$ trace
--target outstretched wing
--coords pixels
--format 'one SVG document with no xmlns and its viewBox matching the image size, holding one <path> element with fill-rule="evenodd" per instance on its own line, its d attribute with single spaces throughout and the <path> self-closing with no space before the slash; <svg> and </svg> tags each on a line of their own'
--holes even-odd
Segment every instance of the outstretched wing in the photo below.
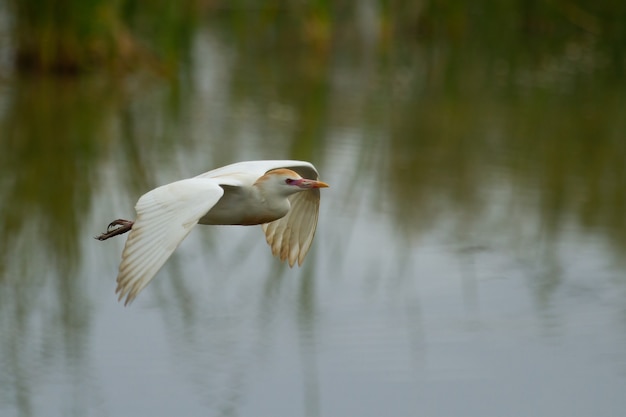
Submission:
<svg viewBox="0 0 626 417">
<path fill-rule="evenodd" d="M 235 163 L 200 174 L 195 178 L 236 178 L 242 181 L 245 181 L 243 177 L 247 178 L 250 186 L 260 177 L 272 170 L 284 168 L 293 170 L 304 178 L 313 179 L 318 180 L 318 173 L 315 167 L 310 162 L 295 160 L 261 160 L 259 161 L 248 161 Z"/>
<path fill-rule="evenodd" d="M 119 301 L 126 296 L 125 306 L 132 301 L 138 294 L 154 277 L 173 252 L 203 216 L 220 200 L 224 191 L 215 180 L 208 178 L 193 178 L 179 181 L 159 187 L 143 195 L 138 201 L 135 207 L 137 216 L 125 245 L 117 279 L 116 293 L 119 293 Z"/>
<path fill-rule="evenodd" d="M 318 218 L 320 198 L 320 193 L 319 189 L 311 189 L 311 190 L 300 192 L 293 195 L 289 198 L 291 207 L 287 215 L 275 221 L 261 225 L 266 236 L 266 239 L 272 250 L 273 255 L 278 257 L 283 261 L 287 260 L 291 268 L 297 261 L 300 266 L 311 246 L 315 234 Z"/>
</svg>

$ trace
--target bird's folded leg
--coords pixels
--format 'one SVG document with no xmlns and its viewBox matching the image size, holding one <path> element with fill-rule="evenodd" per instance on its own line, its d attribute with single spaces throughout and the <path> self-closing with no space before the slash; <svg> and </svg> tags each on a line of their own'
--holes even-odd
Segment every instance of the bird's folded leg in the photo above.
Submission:
<svg viewBox="0 0 626 417">
<path fill-rule="evenodd" d="M 126 233 L 131 230 L 134 223 L 133 221 L 121 219 L 117 219 L 110 223 L 107 228 L 107 231 L 95 237 L 98 240 L 102 241 L 118 235 Z M 120 226 L 116 228 L 112 228 L 115 226 Z"/>
</svg>

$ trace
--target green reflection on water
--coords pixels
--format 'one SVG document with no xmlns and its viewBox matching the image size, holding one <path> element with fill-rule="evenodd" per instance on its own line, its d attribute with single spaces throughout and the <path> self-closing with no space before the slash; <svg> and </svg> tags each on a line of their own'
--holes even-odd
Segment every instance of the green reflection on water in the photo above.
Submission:
<svg viewBox="0 0 626 417">
<path fill-rule="evenodd" d="M 102 133 L 106 125 L 107 104 L 111 99 L 100 94 L 87 83 L 46 79 L 29 79 L 15 85 L 8 95 L 8 110 L 4 115 L 2 127 L 4 133 L 2 162 L 3 174 L 3 200 L 11 204 L 4 204 L 2 220 L 3 239 L 15 239 L 29 223 L 36 223 L 41 240 L 63 271 L 68 272 L 74 265 L 79 254 L 77 240 L 82 232 L 80 225 L 81 215 L 90 209 L 91 193 L 104 140 Z M 9 248 L 14 246 L 5 241 L 2 247 Z M 3 257 L 10 254 L 3 251 Z"/>
<path fill-rule="evenodd" d="M 14 386 L 17 404 L 23 415 L 33 415 L 32 398 L 37 396 L 35 381 L 51 367 L 61 364 L 82 376 L 87 369 L 84 347 L 87 340 L 91 313 L 84 291 L 84 284 L 76 272 L 81 258 L 81 243 L 85 230 L 82 223 L 91 209 L 92 190 L 97 184 L 98 162 L 107 138 L 102 134 L 106 129 L 107 117 L 113 97 L 102 95 L 102 89 L 87 81 L 36 79 L 17 81 L 5 95 L 6 109 L 2 116 L 1 192 L 2 206 L 0 213 L 0 313 L 2 320 L 2 351 L 5 355 L 2 386 Z"/>
<path fill-rule="evenodd" d="M 411 30 L 412 24 L 395 24 L 393 34 L 384 33 L 371 45 L 346 33 L 358 25 L 347 21 L 345 32 L 339 29 L 313 39 L 292 35 L 293 21 L 274 28 L 274 35 L 238 29 L 239 14 L 211 22 L 213 40 L 225 50 L 224 56 L 215 53 L 207 65 L 185 68 L 180 79 L 172 83 L 161 80 L 117 83 L 97 77 L 80 79 L 13 79 L 2 95 L 0 173 L 0 299 L 3 363 L 7 370 L 1 384 L 16 386 L 18 407 L 28 416 L 31 377 L 26 370 L 31 359 L 45 363 L 45 351 L 62 351 L 80 370 L 81 348 L 88 336 L 90 316 L 89 299 L 77 271 L 83 259 L 82 242 L 98 232 L 83 225 L 110 167 L 122 178 L 111 191 L 134 198 L 162 181 L 160 172 L 176 170 L 191 175 L 231 161 L 246 147 L 259 158 L 297 158 L 311 160 L 329 173 L 338 168 L 329 165 L 345 130 L 354 134 L 348 157 L 357 161 L 354 172 L 343 172 L 351 183 L 333 194 L 335 200 L 357 198 L 364 186 L 377 192 L 367 205 L 395 227 L 397 236 L 410 239 L 452 217 L 454 235 L 501 233 L 516 241 L 519 221 L 532 212 L 539 220 L 529 240 L 558 241 L 562 228 L 571 224 L 604 240 L 618 258 L 625 253 L 626 144 L 625 85 L 619 66 L 624 59 L 606 39 L 560 31 L 560 36 L 545 45 L 522 32 L 513 37 L 492 35 L 493 26 L 473 37 L 467 36 L 465 14 L 452 11 L 442 26 L 436 11 L 426 17 L 425 34 L 420 43 L 396 34 Z M 316 298 L 312 279 L 315 262 L 309 262 L 295 309 L 305 340 L 302 355 L 315 357 L 308 349 L 315 344 Z M 191 291 L 175 281 L 171 295 L 160 300 L 168 307 L 182 311 L 182 322 L 193 323 L 195 306 L 186 302 Z M 224 72 L 220 104 L 195 84 L 210 67 Z M 491 220 L 489 211 L 493 188 L 507 191 L 507 216 Z M 278 272 L 272 270 L 259 306 L 261 318 L 271 314 Z M 314 370 L 303 369 L 309 376 L 309 408 L 315 409 L 317 391 Z M 204 166 L 195 161 L 188 170 L 175 158 L 190 157 L 203 152 Z M 240 125 L 252 126 L 260 139 L 247 142 Z M 403 245 L 391 240 L 384 256 L 393 256 Z M 553 282 L 546 279 L 538 297 L 550 294 Z M 328 217 L 323 219 L 337 229 L 350 227 Z M 101 221 L 103 226 L 123 213 L 113 212 Z M 32 325 L 33 317 L 44 322 L 44 326 Z M 33 352 L 21 352 L 25 345 L 34 346 Z M 529 26 L 546 19 L 528 19 Z"/>
</svg>

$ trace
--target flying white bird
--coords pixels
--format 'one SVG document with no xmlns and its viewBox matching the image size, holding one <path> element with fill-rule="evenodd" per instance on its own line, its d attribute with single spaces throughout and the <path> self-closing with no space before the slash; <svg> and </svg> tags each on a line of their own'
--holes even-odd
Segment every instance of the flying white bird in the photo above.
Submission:
<svg viewBox="0 0 626 417">
<path fill-rule="evenodd" d="M 329 187 L 318 179 L 318 172 L 310 162 L 290 160 L 274 160 L 270 161 L 250 161 L 237 163 L 213 170 L 195 177 L 174 182 L 157 188 L 141 196 L 135 207 L 137 218 L 133 221 L 118 219 L 109 224 L 107 231 L 95 238 L 101 241 L 130 231 L 123 253 L 118 275 L 116 292 L 120 300 L 126 296 L 125 305 L 132 301 L 154 277 L 170 256 L 196 224 L 215 225 L 261 225 L 274 255 L 293 266 L 296 262 L 301 265 L 311 245 L 317 225 L 320 196 L 319 188 Z"/>
</svg>

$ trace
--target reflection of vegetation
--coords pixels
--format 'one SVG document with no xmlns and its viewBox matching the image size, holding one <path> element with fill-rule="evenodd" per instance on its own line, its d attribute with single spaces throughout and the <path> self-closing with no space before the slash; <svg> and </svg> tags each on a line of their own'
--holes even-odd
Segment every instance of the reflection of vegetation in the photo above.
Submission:
<svg viewBox="0 0 626 417">
<path fill-rule="evenodd" d="M 74 267 L 68 261 L 76 259 L 78 236 L 80 232 L 80 214 L 89 211 L 92 181 L 102 139 L 103 124 L 106 120 L 106 103 L 114 97 L 106 97 L 104 101 L 93 101 L 94 86 L 88 82 L 76 83 L 58 83 L 48 79 L 40 80 L 32 79 L 15 89 L 16 94 L 9 98 L 11 113 L 6 114 L 2 129 L 4 133 L 3 147 L 5 151 L 0 158 L 3 168 L 11 179 L 3 191 L 3 201 L 10 201 L 1 220 L 2 239 L 9 239 L 20 233 L 27 223 L 50 219 L 38 227 L 42 243 L 47 244 L 64 270 L 68 272 Z"/>
<path fill-rule="evenodd" d="M 147 8 L 141 1 L 127 0 L 67 0 L 60 3 L 54 0 L 11 0 L 14 17 L 14 48 L 16 65 L 19 70 L 73 74 L 96 69 L 107 68 L 115 70 L 156 64 L 159 69 L 175 67 L 189 48 L 188 44 L 197 12 L 191 1 L 176 2 L 152 1 Z M 161 61 L 157 64 L 152 55 L 148 50 L 156 52 Z"/>
<path fill-rule="evenodd" d="M 106 91 L 87 81 L 79 83 L 32 79 L 24 84 L 18 84 L 8 99 L 9 109 L 1 123 L 3 134 L 0 160 L 3 176 L 0 194 L 3 205 L 0 215 L 0 315 L 3 319 L 2 351 L 12 356 L 2 374 L 11 379 L 2 385 L 13 386 L 21 409 L 25 412 L 32 408 L 32 362 L 44 367 L 50 366 L 50 359 L 66 361 L 70 369 L 82 369 L 83 351 L 90 311 L 82 294 L 83 284 L 77 277 L 83 217 L 90 211 L 91 191 L 103 138 L 98 132 L 103 132 L 107 109 L 113 97 L 93 101 L 94 93 Z M 46 293 L 55 295 L 47 300 Z M 64 353 L 68 356 L 56 358 Z"/>
<path fill-rule="evenodd" d="M 588 68 L 585 63 L 568 62 L 545 68 L 513 67 L 489 81 L 478 68 L 491 63 L 471 61 L 465 66 L 447 66 L 445 79 L 437 79 L 430 72 L 424 75 L 434 82 L 420 92 L 419 86 L 422 81 L 417 77 L 407 81 L 409 94 L 402 90 L 391 99 L 395 103 L 403 102 L 390 118 L 390 159 L 381 172 L 389 186 L 392 208 L 398 209 L 397 218 L 420 223 L 420 218 L 436 216 L 441 207 L 428 205 L 444 195 L 450 207 L 456 207 L 465 214 L 481 212 L 488 203 L 482 185 L 496 181 L 485 167 L 493 167 L 519 193 L 540 193 L 537 197 L 546 230 L 556 232 L 563 221 L 573 216 L 585 227 L 600 228 L 625 250 L 623 210 L 626 184 L 622 175 L 626 148 L 620 137 L 626 129 L 619 105 L 624 87 L 623 80 L 615 80 L 613 85 L 599 88 L 608 72 Z M 431 215 L 414 215 L 419 208 L 431 211 Z M 437 69 L 439 65 L 435 58 L 428 63 Z M 549 62 L 558 62 L 563 58 L 552 56 Z M 592 59 L 594 51 L 586 50 L 590 55 L 583 59 Z M 460 87 L 448 91 L 447 85 L 455 85 Z"/>
<path fill-rule="evenodd" d="M 34 10 L 35 1 L 14 2 L 19 65 L 74 71 L 103 59 L 124 59 L 109 25 L 127 25 L 173 68 L 181 64 L 180 78 L 172 83 L 131 84 L 135 94 L 124 95 L 107 80 L 80 78 L 75 80 L 21 79 L 3 94 L 0 109 L 0 199 L 0 323 L 5 364 L 15 364 L 3 378 L 14 378 L 18 387 L 30 383 L 18 358 L 21 346 L 35 346 L 44 337 L 48 348 L 55 343 L 65 346 L 68 357 L 79 351 L 88 330 L 90 312 L 77 270 L 82 258 L 80 242 L 100 230 L 87 230 L 82 220 L 89 215 L 105 166 L 124 179 L 116 189 L 134 197 L 165 179 L 163 172 L 193 174 L 241 158 L 309 158 L 328 173 L 334 172 L 327 154 L 341 161 L 357 160 L 355 172 L 341 172 L 356 183 L 333 193 L 344 200 L 359 199 L 365 184 L 387 197 L 370 203 L 408 237 L 451 217 L 460 229 L 488 223 L 491 186 L 510 188 L 510 212 L 535 215 L 541 222 L 535 227 L 556 240 L 565 223 L 602 236 L 622 255 L 626 250 L 626 175 L 626 122 L 623 115 L 625 20 L 626 2 L 587 3 L 521 2 L 519 8 L 499 7 L 497 2 L 406 2 L 402 5 L 379 2 L 313 1 L 291 6 L 281 1 L 267 2 L 260 12 L 247 2 L 212 2 L 204 7 L 165 2 L 150 12 L 137 2 L 76 1 L 85 13 L 102 16 L 94 20 L 67 13 L 72 7 Z M 315 292 L 308 274 L 297 294 L 297 323 L 314 339 Z M 174 299 L 162 297 L 166 307 L 183 311 L 181 322 L 191 322 L 203 299 L 188 305 L 191 291 L 175 281 Z M 23 13 L 53 31 L 70 23 L 85 32 L 86 47 L 78 44 L 75 33 L 67 39 L 45 38 L 42 30 L 27 31 Z M 256 316 L 274 315 L 272 294 L 281 284 L 272 270 Z M 198 57 L 190 45 L 207 34 L 220 46 L 207 57 Z M 194 11 L 205 8 L 208 29 L 199 34 L 194 31 L 203 17 Z M 31 322 L 35 314 L 52 335 L 41 336 Z M 18 403 L 27 411 L 30 392 L 23 388 Z M 347 134 L 350 138 L 349 150 L 334 147 Z M 205 91 L 207 72 L 220 74 Z M 258 298 L 242 283 L 240 291 Z M 51 301 L 39 303 L 49 289 Z M 511 225 L 510 217 L 495 221 Z M 516 239 L 515 230 L 501 228 Z M 335 224 L 339 234 L 346 224 Z"/>
<path fill-rule="evenodd" d="M 153 60 L 139 45 L 146 44 L 160 59 L 160 65 L 174 67 L 190 53 L 190 41 L 203 13 L 211 17 L 211 23 L 228 28 L 229 36 L 248 40 L 247 51 L 253 55 L 264 54 L 267 48 L 259 48 L 263 42 L 307 47 L 309 57 L 322 54 L 331 49 L 340 37 L 350 37 L 361 32 L 368 32 L 393 47 L 401 40 L 420 39 L 447 43 L 451 47 L 467 47 L 473 42 L 483 45 L 483 55 L 516 58 L 520 49 L 527 47 L 526 39 L 536 37 L 541 44 L 530 47 L 556 46 L 570 41 L 573 36 L 590 36 L 604 52 L 611 65 L 618 71 L 624 70 L 622 45 L 626 44 L 626 30 L 622 22 L 626 19 L 626 6 L 618 0 L 592 4 L 581 0 L 565 2 L 540 1 L 505 4 L 492 0 L 473 2 L 460 1 L 390 2 L 386 0 L 363 2 L 317 0 L 308 2 L 276 0 L 259 3 L 245 0 L 205 2 L 201 0 L 189 0 L 175 3 L 159 0 L 145 4 L 136 0 L 68 0 L 60 4 L 52 0 L 12 0 L 16 62 L 19 69 L 72 73 L 95 67 L 125 68 L 138 60 Z"/>
</svg>

